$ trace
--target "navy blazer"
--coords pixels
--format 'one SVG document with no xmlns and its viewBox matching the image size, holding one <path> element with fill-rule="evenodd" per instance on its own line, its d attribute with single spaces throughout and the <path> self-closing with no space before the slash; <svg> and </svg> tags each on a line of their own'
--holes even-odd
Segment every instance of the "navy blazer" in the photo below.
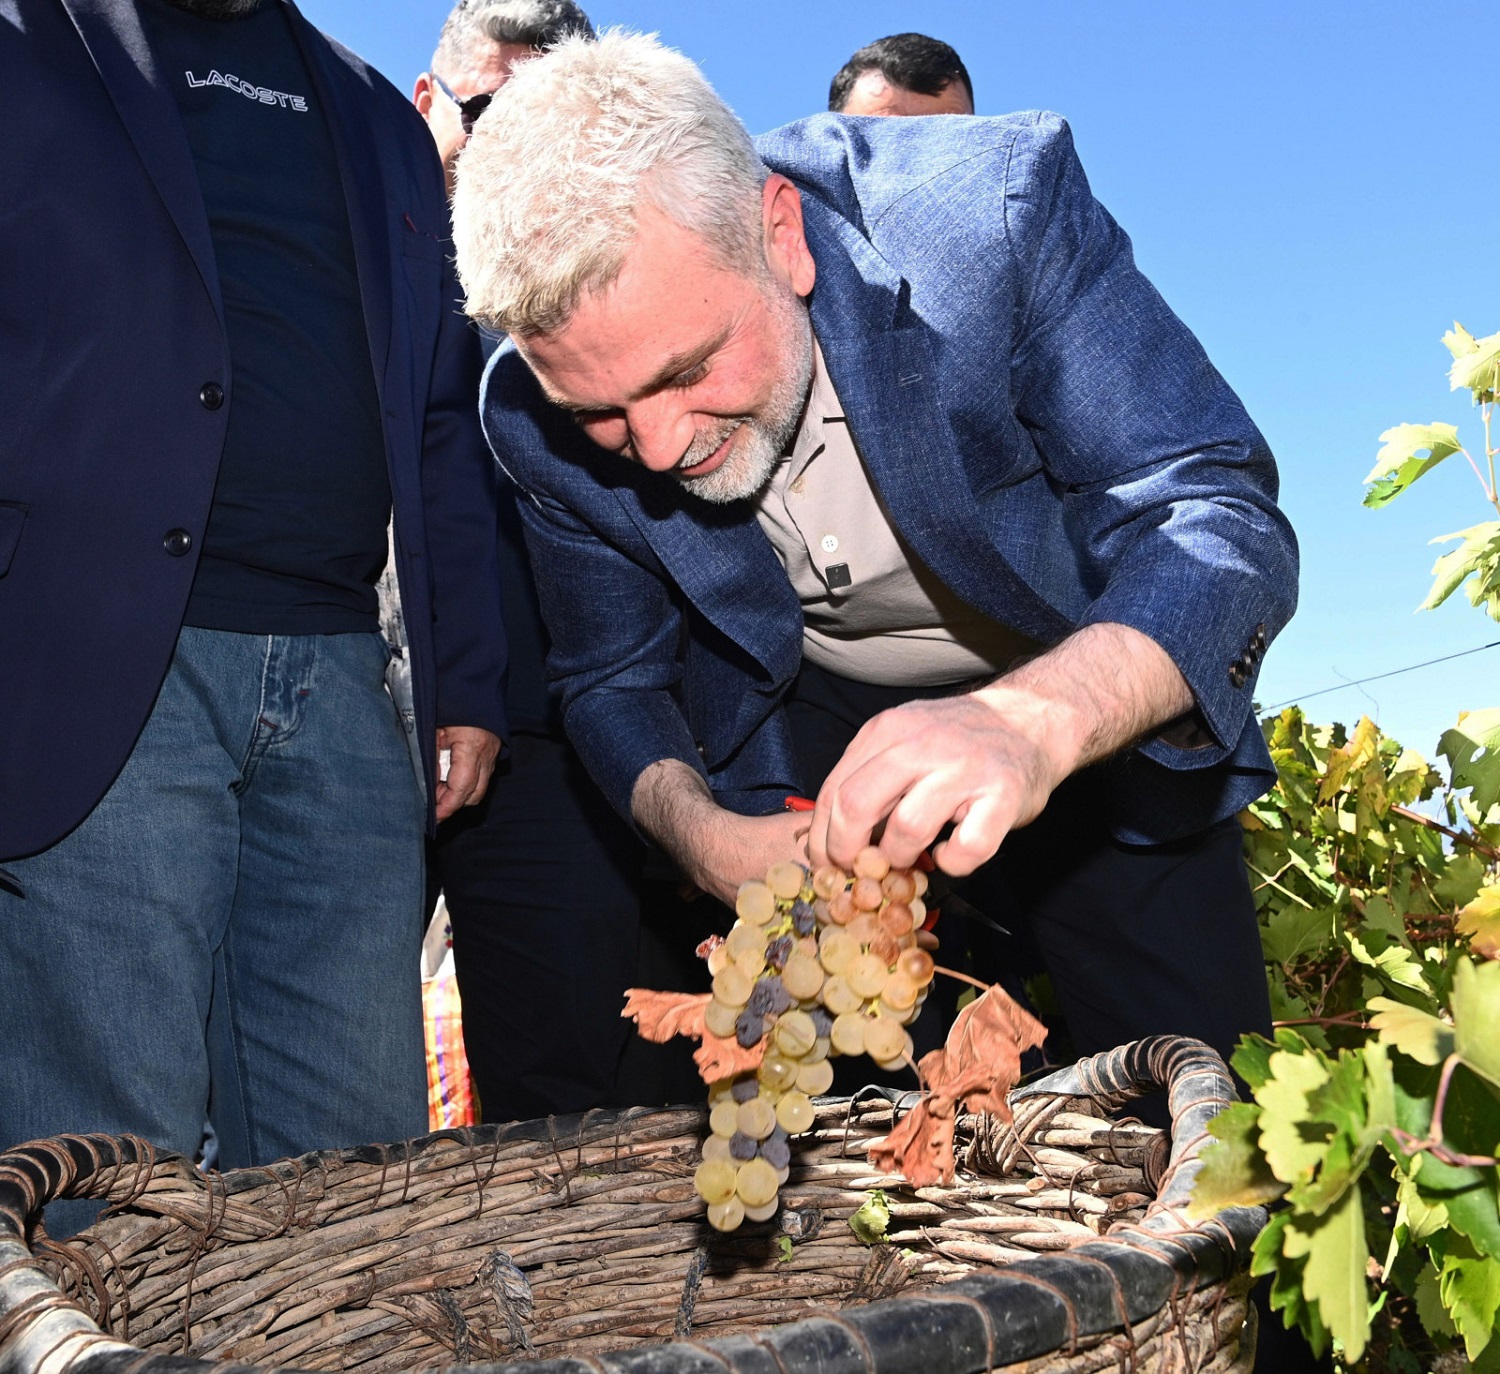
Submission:
<svg viewBox="0 0 1500 1374">
<path fill-rule="evenodd" d="M 1101 804 L 1126 842 L 1168 841 L 1234 813 L 1275 779 L 1251 706 L 1255 668 L 1295 606 L 1296 542 L 1276 503 L 1275 465 L 1262 437 L 1196 341 L 1135 267 L 1128 239 L 1092 196 L 1063 120 L 1036 112 L 1002 118 L 863 119 L 820 115 L 759 139 L 763 160 L 799 186 L 817 278 L 810 303 L 813 324 L 866 468 L 901 534 L 948 586 L 987 615 L 1047 644 L 1093 622 L 1122 622 L 1148 634 L 1172 656 L 1195 693 L 1200 727 L 1143 743 L 1103 770 Z M 591 444 L 544 396 L 512 347 L 497 353 L 486 375 L 484 414 L 491 447 L 518 485 L 552 649 L 549 664 L 577 750 L 622 811 L 640 770 L 661 757 L 676 757 L 701 771 L 725 806 L 767 813 L 799 782 L 778 703 L 800 662 L 801 607 L 748 502 L 717 508 Z"/>
<path fill-rule="evenodd" d="M 148 715 L 172 657 L 208 515 L 234 395 L 210 232 L 186 135 L 131 0 L 0 0 L 0 83 L 7 109 L 0 170 L 0 548 L 0 858 L 22 856 L 53 844 L 90 812 L 119 772 Z M 505 730 L 500 684 L 505 656 L 495 559 L 495 483 L 473 406 L 482 365 L 475 333 L 457 313 L 443 175 L 428 131 L 408 101 L 361 60 L 314 30 L 287 0 L 285 5 L 328 119 L 340 162 L 385 439 L 417 714 L 432 797 L 433 737 L 438 723 Z M 194 538 L 190 556 L 172 556 L 163 535 L 182 528 Z M 225 388 L 227 403 L 210 410 L 199 398 L 209 381 Z"/>
</svg>

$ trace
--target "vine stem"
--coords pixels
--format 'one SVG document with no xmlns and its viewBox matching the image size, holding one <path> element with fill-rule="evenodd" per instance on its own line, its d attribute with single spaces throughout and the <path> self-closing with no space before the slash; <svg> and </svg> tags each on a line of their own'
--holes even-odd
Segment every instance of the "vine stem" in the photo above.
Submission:
<svg viewBox="0 0 1500 1374">
<path fill-rule="evenodd" d="M 1432 1119 L 1427 1138 L 1421 1140 L 1398 1128 L 1393 1128 L 1391 1134 L 1406 1155 L 1428 1152 L 1443 1163 L 1455 1167 L 1492 1167 L 1500 1161 L 1493 1157 L 1466 1154 L 1448 1149 L 1444 1143 L 1444 1114 L 1449 1087 L 1456 1068 L 1464 1061 L 1456 1051 L 1445 1058 L 1434 1100 Z"/>
<path fill-rule="evenodd" d="M 1485 444 L 1489 473 L 1488 498 L 1500 512 L 1500 491 L 1497 491 L 1495 462 L 1496 450 L 1491 441 L 1491 420 L 1494 402 L 1481 403 L 1482 422 L 1485 434 Z M 1497 364 L 1492 378 L 1491 393 L 1500 388 L 1500 363 Z"/>
<path fill-rule="evenodd" d="M 1273 1028 L 1291 1027 L 1301 1025 L 1314 1025 L 1330 1027 L 1343 1027 L 1366 1030 L 1370 1028 L 1359 1013 L 1350 1012 L 1334 1016 L 1312 1016 L 1273 1021 Z"/>
<path fill-rule="evenodd" d="M 1476 478 L 1479 482 L 1486 499 L 1494 503 L 1496 498 L 1491 485 L 1486 480 L 1477 463 L 1466 448 L 1460 447 L 1458 451 L 1462 453 L 1469 463 Z M 1493 466 L 1493 455 L 1490 455 L 1489 461 Z M 1488 448 L 1488 434 L 1486 440 L 1486 448 Z"/>
<path fill-rule="evenodd" d="M 1500 861 L 1500 850 L 1492 846 L 1470 833 L 1447 826 L 1422 813 L 1401 805 L 1391 805 L 1390 812 L 1402 818 L 1435 831 L 1482 854 L 1493 862 Z"/>
</svg>

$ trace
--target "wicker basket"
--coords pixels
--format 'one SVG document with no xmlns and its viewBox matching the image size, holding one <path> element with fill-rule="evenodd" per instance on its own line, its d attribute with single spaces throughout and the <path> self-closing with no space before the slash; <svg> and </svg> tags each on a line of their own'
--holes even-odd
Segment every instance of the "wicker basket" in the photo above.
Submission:
<svg viewBox="0 0 1500 1374">
<path fill-rule="evenodd" d="M 207 1176 L 133 1138 L 62 1137 L 0 1155 L 0 1374 L 207 1374 L 208 1364 L 382 1373 L 458 1364 L 528 1361 L 528 1374 L 726 1374 L 969 1374 L 978 1370 L 1249 1369 L 1255 1339 L 1244 1266 L 1264 1213 L 1240 1208 L 1197 1226 L 1179 1216 L 1209 1117 L 1234 1096 L 1221 1060 L 1197 1042 L 1157 1037 L 1080 1064 L 1013 1094 L 1014 1128 L 980 1117 L 959 1121 L 959 1177 L 951 1187 L 914 1189 L 870 1169 L 865 1147 L 890 1129 L 896 1107 L 884 1098 L 820 1101 L 816 1128 L 796 1152 L 779 1220 L 721 1236 L 706 1227 L 690 1179 L 706 1118 L 701 1110 L 630 1111 L 437 1133 L 410 1144 L 318 1153 L 260 1168 Z M 110 1207 L 95 1228 L 64 1244 L 48 1240 L 39 1218 L 50 1198 L 107 1198 Z M 1103 1115 L 1145 1087 L 1170 1088 L 1174 1135 Z M 877 1188 L 889 1199 L 887 1240 L 863 1244 L 846 1222 Z"/>
</svg>

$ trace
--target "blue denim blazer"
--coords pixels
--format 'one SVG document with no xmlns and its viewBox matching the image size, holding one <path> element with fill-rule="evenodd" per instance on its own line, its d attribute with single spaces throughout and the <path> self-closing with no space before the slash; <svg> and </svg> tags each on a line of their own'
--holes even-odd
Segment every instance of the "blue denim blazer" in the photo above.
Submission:
<svg viewBox="0 0 1500 1374">
<path fill-rule="evenodd" d="M 813 324 L 866 466 L 903 537 L 955 592 L 992 617 L 1048 644 L 1094 621 L 1130 624 L 1164 646 L 1196 694 L 1199 728 L 1144 742 L 1100 772 L 1100 800 L 1119 839 L 1136 844 L 1171 840 L 1236 812 L 1275 778 L 1250 702 L 1261 653 L 1295 608 L 1296 540 L 1275 503 L 1278 477 L 1265 441 L 1196 341 L 1134 265 L 1129 239 L 1092 196 L 1064 120 L 1036 111 L 1002 118 L 868 119 L 818 115 L 760 138 L 762 159 L 800 187 L 817 279 L 810 303 Z M 552 646 L 548 669 L 576 749 L 622 812 L 641 769 L 666 756 L 698 768 L 726 807 L 764 814 L 800 784 L 778 702 L 800 664 L 801 607 L 748 502 L 717 508 L 593 445 L 545 398 L 510 345 L 487 369 L 482 408 L 490 444 L 517 486 Z"/>
</svg>

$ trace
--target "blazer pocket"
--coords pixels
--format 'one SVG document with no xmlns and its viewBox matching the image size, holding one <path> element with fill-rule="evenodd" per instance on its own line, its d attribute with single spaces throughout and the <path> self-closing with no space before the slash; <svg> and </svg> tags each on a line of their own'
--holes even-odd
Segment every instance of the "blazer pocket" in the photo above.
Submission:
<svg viewBox="0 0 1500 1374">
<path fill-rule="evenodd" d="M 4 577 L 9 569 L 29 508 L 25 503 L 0 500 L 0 577 Z"/>
</svg>

